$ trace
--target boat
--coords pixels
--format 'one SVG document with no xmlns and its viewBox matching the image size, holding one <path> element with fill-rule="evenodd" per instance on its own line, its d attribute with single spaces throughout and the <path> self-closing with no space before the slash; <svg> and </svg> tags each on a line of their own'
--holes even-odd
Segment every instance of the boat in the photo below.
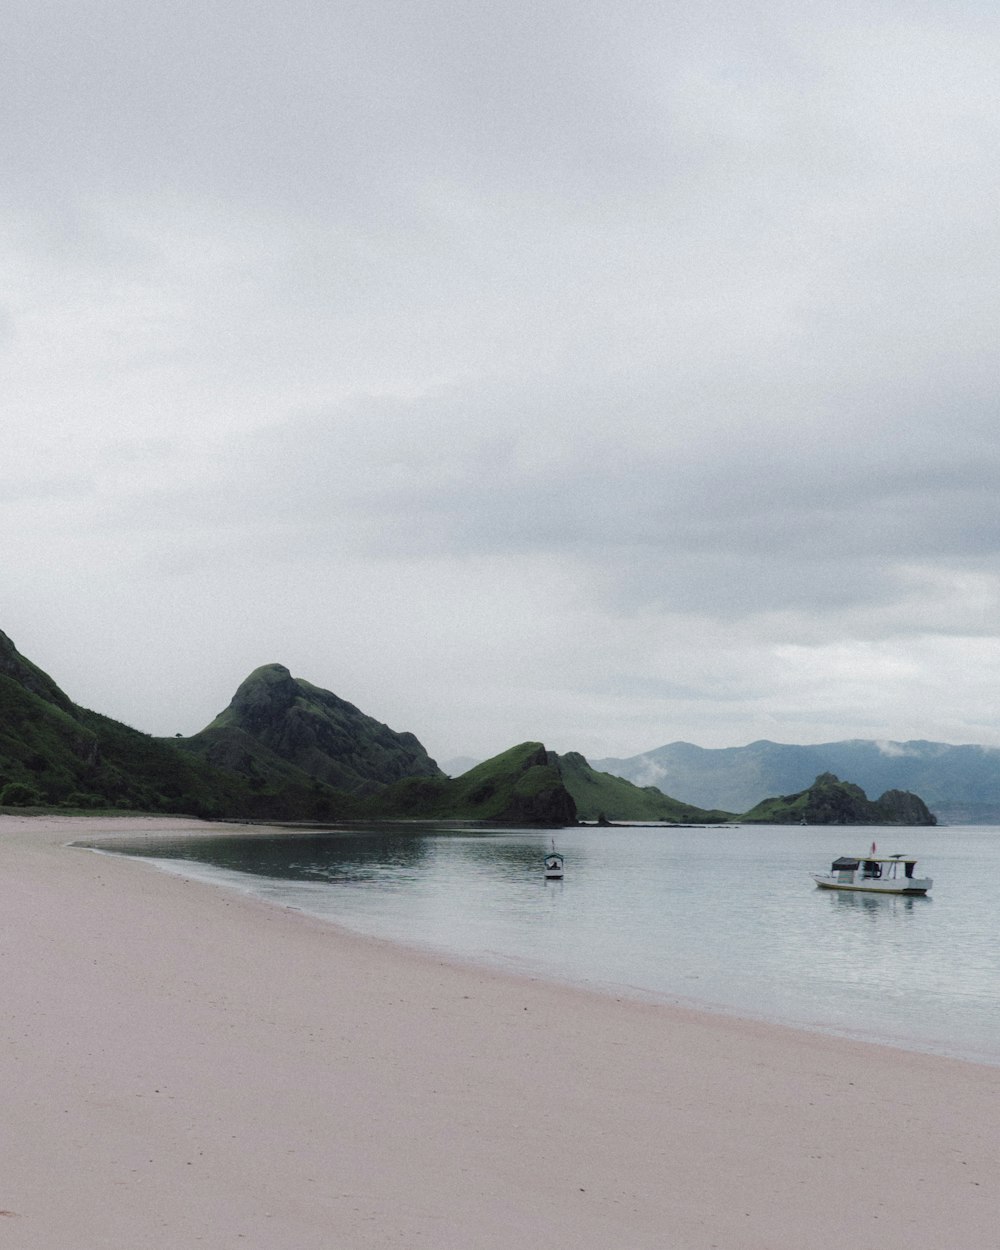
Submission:
<svg viewBox="0 0 1000 1250">
<path fill-rule="evenodd" d="M 556 851 L 553 843 L 550 853 L 545 856 L 544 865 L 544 875 L 546 880 L 561 880 L 564 875 L 564 859 L 563 855 Z"/>
<path fill-rule="evenodd" d="M 878 856 L 874 842 L 870 854 L 853 857 L 846 856 L 833 860 L 830 873 L 812 874 L 817 886 L 826 889 L 905 895 L 926 895 L 933 885 L 932 878 L 915 876 L 916 859 L 904 854 Z"/>
</svg>

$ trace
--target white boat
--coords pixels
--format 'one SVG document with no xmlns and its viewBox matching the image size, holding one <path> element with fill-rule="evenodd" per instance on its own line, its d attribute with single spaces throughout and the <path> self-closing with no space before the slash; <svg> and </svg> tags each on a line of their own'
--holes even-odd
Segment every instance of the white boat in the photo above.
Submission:
<svg viewBox="0 0 1000 1250">
<path fill-rule="evenodd" d="M 817 886 L 827 889 L 906 895 L 926 895 L 934 883 L 930 877 L 918 878 L 915 873 L 916 860 L 903 854 L 883 857 L 876 855 L 874 843 L 871 854 L 854 857 L 846 856 L 833 860 L 830 873 L 812 874 Z"/>
<path fill-rule="evenodd" d="M 564 858 L 560 853 L 556 852 L 553 845 L 552 851 L 546 855 L 544 862 L 544 875 L 546 880 L 562 880 L 564 873 Z"/>
</svg>

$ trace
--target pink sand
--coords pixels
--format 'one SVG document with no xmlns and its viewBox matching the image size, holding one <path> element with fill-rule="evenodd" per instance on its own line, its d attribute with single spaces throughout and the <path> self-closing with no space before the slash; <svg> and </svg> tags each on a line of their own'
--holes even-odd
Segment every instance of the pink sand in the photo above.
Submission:
<svg viewBox="0 0 1000 1250">
<path fill-rule="evenodd" d="M 130 836 L 206 827 L 161 819 L 88 820 L 0 817 L 0 967 L 2 974 L 0 1245 L 20 1250 L 362 1250 L 388 1247 L 479 1250 L 983 1250 L 1000 1246 L 1000 1070 L 503 976 L 352 935 L 308 917 L 158 871 L 147 864 L 66 848 L 65 842 L 112 828 Z"/>
</svg>

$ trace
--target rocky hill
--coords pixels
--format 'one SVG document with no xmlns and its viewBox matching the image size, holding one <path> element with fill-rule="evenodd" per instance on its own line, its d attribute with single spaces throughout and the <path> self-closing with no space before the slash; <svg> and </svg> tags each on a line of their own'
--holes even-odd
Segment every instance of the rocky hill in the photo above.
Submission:
<svg viewBox="0 0 1000 1250">
<path fill-rule="evenodd" d="M 762 740 L 743 747 L 708 749 L 679 741 L 633 757 L 590 761 L 593 767 L 623 777 L 641 786 L 653 785 L 687 803 L 742 812 L 768 796 L 804 790 L 818 774 L 828 771 L 853 780 L 869 794 L 893 789 L 918 793 L 943 823 L 1000 823 L 1000 748 L 921 741 L 889 742 L 858 739 L 812 745 L 789 745 Z"/>
<path fill-rule="evenodd" d="M 293 676 L 276 663 L 257 669 L 241 684 L 228 708 L 193 738 L 158 739 L 76 705 L 47 674 L 21 655 L 10 639 L 0 632 L 0 806 L 61 806 L 68 810 L 108 809 L 173 812 L 219 818 L 314 821 L 422 816 L 551 825 L 576 823 L 575 804 L 541 743 L 522 744 L 452 781 L 444 776 L 413 734 L 397 733 L 339 697 Z"/>
<path fill-rule="evenodd" d="M 831 825 L 934 825 L 937 821 L 921 799 L 908 792 L 889 790 L 876 801 L 870 801 L 859 786 L 841 780 L 830 772 L 818 776 L 810 787 L 801 792 L 764 800 L 740 818 L 742 823 Z"/>
<path fill-rule="evenodd" d="M 179 750 L 172 742 L 157 739 L 75 704 L 48 675 L 24 657 L 5 634 L 0 633 L 0 804 L 12 806 L 59 805 L 71 810 L 109 808 L 172 812 L 209 816 L 225 815 L 269 819 L 280 815 L 311 816 L 319 803 L 337 797 L 325 787 L 318 791 L 310 778 L 300 775 L 277 791 L 249 786 L 246 781 Z"/>
<path fill-rule="evenodd" d="M 241 684 L 228 707 L 206 728 L 191 738 L 157 739 L 77 705 L 0 632 L 0 805 L 59 805 L 69 809 L 113 808 L 267 820 L 323 821 L 359 818 L 468 819 L 503 823 L 565 825 L 580 819 L 643 820 L 706 824 L 732 820 L 742 805 L 729 802 L 726 810 L 669 797 L 661 786 L 641 785 L 591 767 L 579 753 L 551 754 L 538 742 L 522 743 L 452 779 L 446 778 L 413 734 L 396 732 L 334 694 L 295 677 L 280 663 L 259 667 Z M 897 786 L 872 805 L 858 786 L 822 777 L 814 785 L 759 804 L 743 820 L 826 823 L 933 823 L 921 799 Z"/>
<path fill-rule="evenodd" d="M 229 706 L 202 731 L 181 743 L 184 749 L 215 765 L 251 779 L 289 777 L 289 767 L 326 785 L 352 795 L 370 795 L 405 777 L 444 777 L 413 733 L 397 733 L 336 695 L 295 677 L 281 664 L 267 664 L 252 672 L 237 690 Z"/>
</svg>

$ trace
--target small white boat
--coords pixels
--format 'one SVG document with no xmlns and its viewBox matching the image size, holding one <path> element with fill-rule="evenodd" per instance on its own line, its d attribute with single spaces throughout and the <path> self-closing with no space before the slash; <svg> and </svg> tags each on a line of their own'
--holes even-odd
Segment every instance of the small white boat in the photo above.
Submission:
<svg viewBox="0 0 1000 1250">
<path fill-rule="evenodd" d="M 881 857 L 876 855 L 874 843 L 871 854 L 854 857 L 846 856 L 834 860 L 829 873 L 812 875 L 818 887 L 828 889 L 906 895 L 926 895 L 934 883 L 930 877 L 919 878 L 915 876 L 916 860 L 903 854 Z"/>
<path fill-rule="evenodd" d="M 564 858 L 560 853 L 556 852 L 553 845 L 552 851 L 546 855 L 544 862 L 544 875 L 546 880 L 561 880 L 564 875 Z"/>
</svg>

